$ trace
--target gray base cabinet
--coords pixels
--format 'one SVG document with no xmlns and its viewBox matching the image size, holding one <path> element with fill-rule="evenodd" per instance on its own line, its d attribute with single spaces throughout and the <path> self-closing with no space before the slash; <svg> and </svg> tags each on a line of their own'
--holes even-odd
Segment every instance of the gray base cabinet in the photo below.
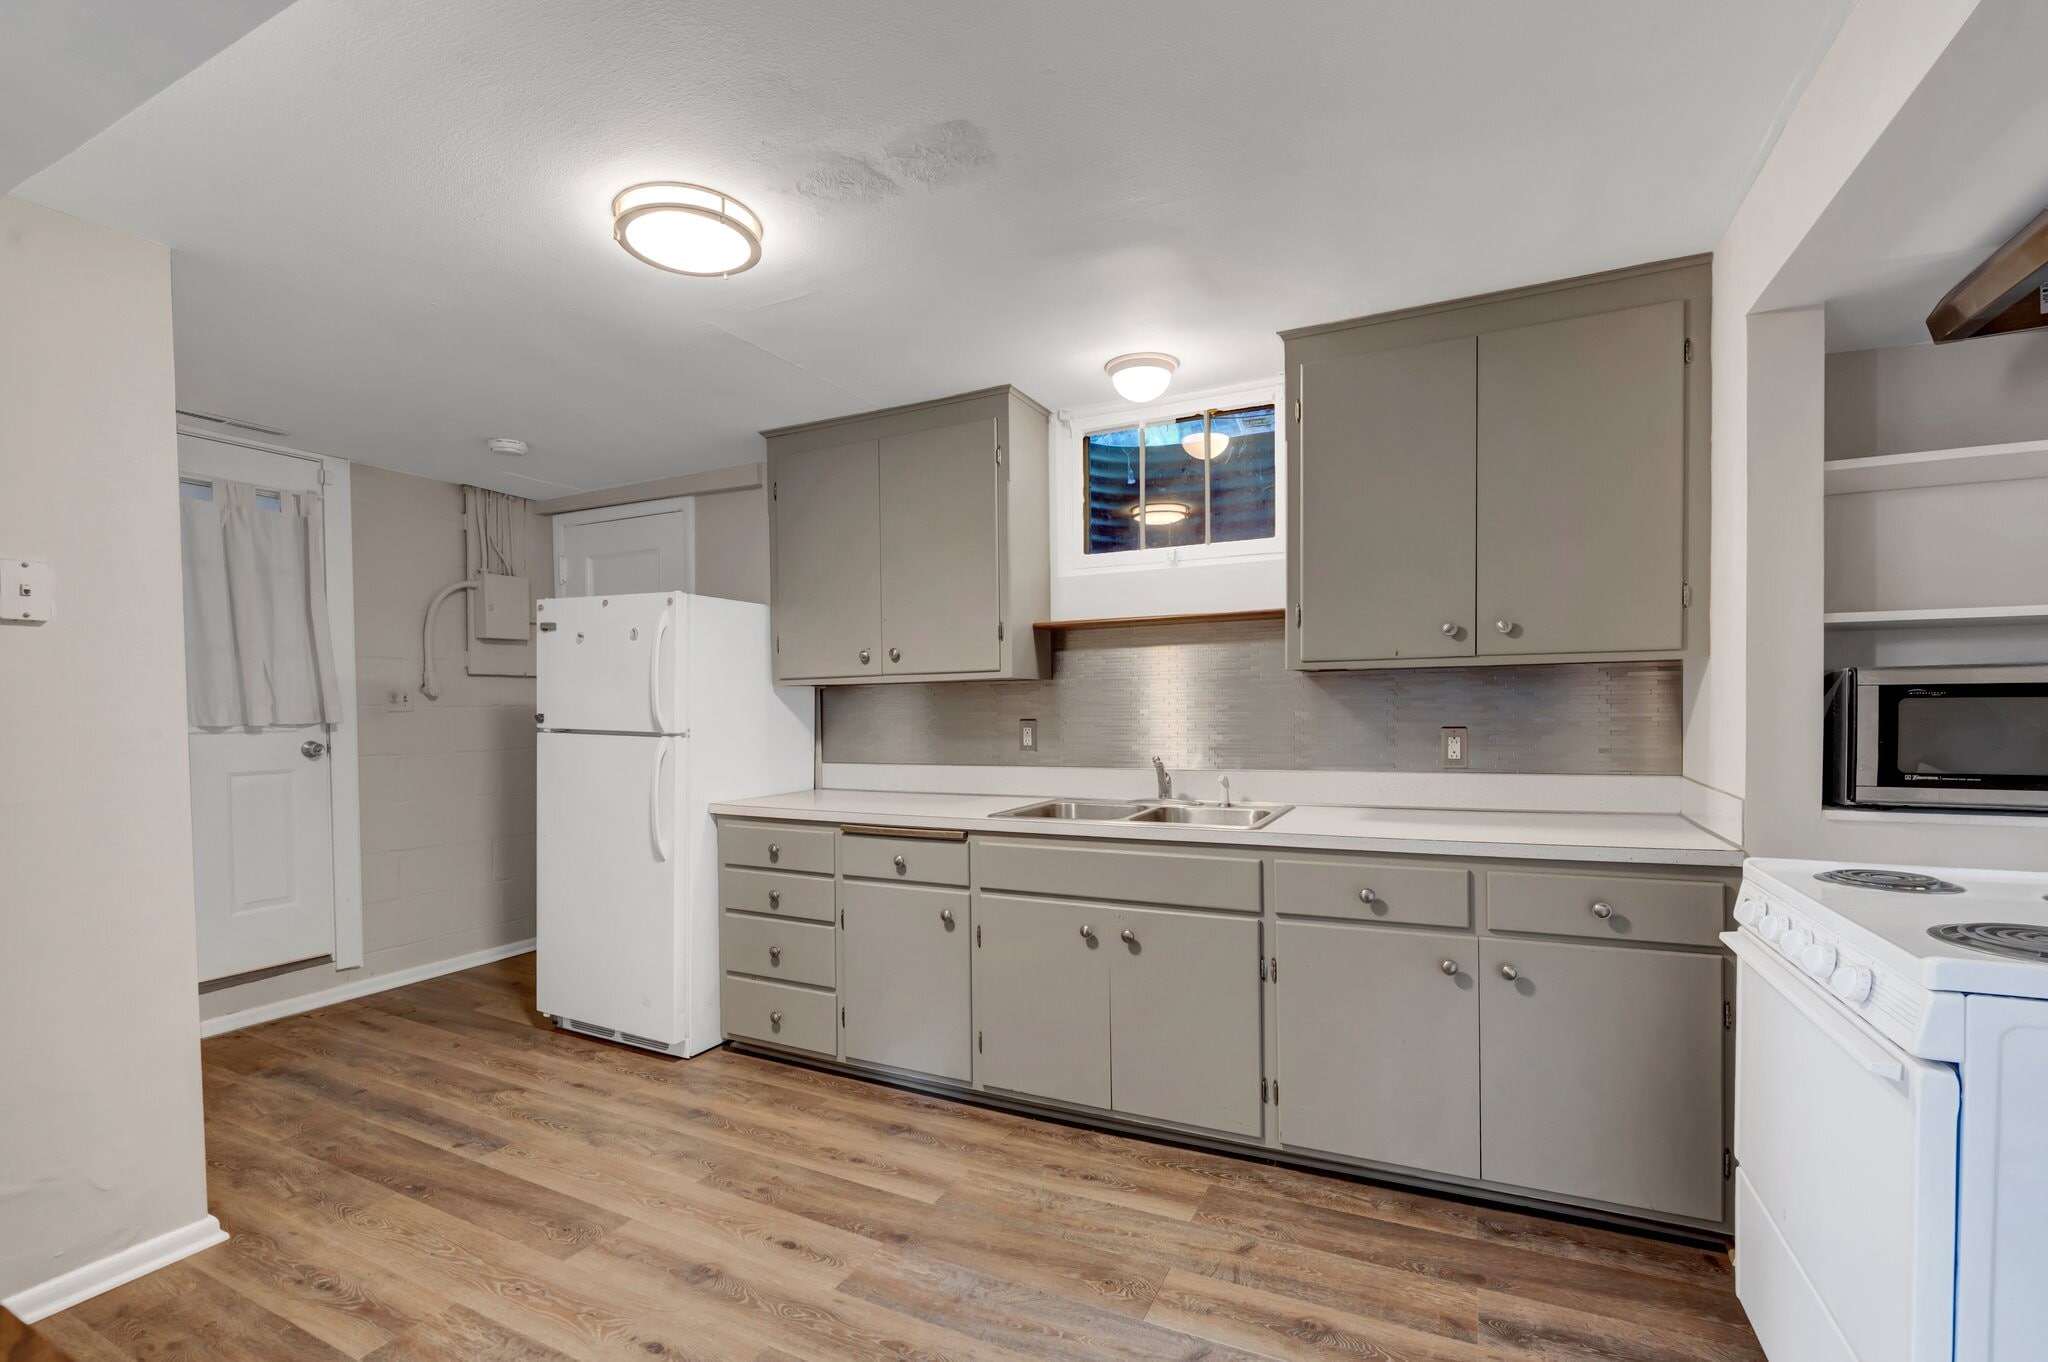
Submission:
<svg viewBox="0 0 2048 1362">
<path fill-rule="evenodd" d="M 967 892 L 961 889 L 848 881 L 839 888 L 839 904 L 843 915 L 840 994 L 844 1011 L 843 1044 L 846 1058 L 965 1082 L 971 1078 L 970 945 Z"/>
<path fill-rule="evenodd" d="M 1285 1144 L 1459 1177 L 1481 1177 L 1479 942 L 1470 935 L 1285 921 L 1277 928 L 1277 953 L 1287 972 L 1276 990 L 1284 1098 L 1278 1123 Z"/>
<path fill-rule="evenodd" d="M 1108 928 L 1112 912 L 1101 905 L 1019 898 L 985 893 L 976 896 L 973 915 L 978 935 L 972 972 L 981 1082 L 987 1087 L 1103 1109 L 1111 1107 L 1109 982 L 1105 938 L 1114 939 Z"/>
<path fill-rule="evenodd" d="M 1118 1112 L 1255 1137 L 1261 1131 L 1260 922 L 1252 918 L 1121 907 L 1110 920 L 1117 936 L 1106 944 L 1110 966 L 1111 1105 Z"/>
<path fill-rule="evenodd" d="M 1480 942 L 1481 1173 L 1489 1181 L 1703 1220 L 1720 1220 L 1724 1201 L 1723 960 L 1719 955 L 1495 938 Z"/>
</svg>

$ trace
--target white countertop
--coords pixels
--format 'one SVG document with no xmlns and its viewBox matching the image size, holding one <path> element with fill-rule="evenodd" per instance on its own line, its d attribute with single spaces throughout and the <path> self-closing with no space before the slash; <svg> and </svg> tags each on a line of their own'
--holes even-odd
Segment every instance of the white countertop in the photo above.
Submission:
<svg viewBox="0 0 2048 1362">
<path fill-rule="evenodd" d="M 833 789 L 824 789 L 712 804 L 712 814 L 829 823 L 882 823 L 901 827 L 1265 847 L 1675 865 L 1739 866 L 1743 851 L 1679 815 L 1668 813 L 1455 810 L 1301 805 L 1257 831 L 1166 825 L 999 818 L 990 816 L 1032 801 L 1032 797 Z"/>
</svg>

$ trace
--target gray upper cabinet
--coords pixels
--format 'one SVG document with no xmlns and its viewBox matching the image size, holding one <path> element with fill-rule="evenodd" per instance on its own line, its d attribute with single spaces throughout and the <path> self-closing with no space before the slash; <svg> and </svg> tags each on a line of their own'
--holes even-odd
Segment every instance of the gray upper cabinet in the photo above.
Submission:
<svg viewBox="0 0 2048 1362">
<path fill-rule="evenodd" d="M 1708 1222 L 1722 1219 L 1724 1196 L 1724 964 L 1722 956 L 1589 944 L 1492 938 L 1480 942 L 1482 1175 L 1488 1181 Z"/>
<path fill-rule="evenodd" d="M 1683 643 L 1685 444 L 1685 302 L 1673 301 L 1489 333 L 1479 337 L 1477 557 L 1478 651 L 1483 656 L 1677 650 Z"/>
<path fill-rule="evenodd" d="M 1703 654 L 1706 644 L 1709 264 L 1694 258 L 1284 333 L 1289 404 L 1288 665 L 1304 669 L 1672 658 Z"/>
<path fill-rule="evenodd" d="M 1033 626 L 1050 612 L 1047 507 L 1048 413 L 1014 388 L 996 388 L 933 402 L 765 433 L 770 490 L 771 602 L 778 681 L 844 683 L 947 679 L 1019 679 L 1049 675 L 1049 647 Z"/>
<path fill-rule="evenodd" d="M 1301 541 L 1310 551 L 1301 560 L 1300 656 L 1307 662 L 1460 658 L 1473 656 L 1476 343 L 1469 337 L 1303 363 L 1299 377 L 1304 406 L 1316 415 L 1301 431 Z"/>
<path fill-rule="evenodd" d="M 878 442 L 870 440 L 791 453 L 777 463 L 775 494 L 774 572 L 779 591 L 776 619 L 778 679 L 793 680 L 879 674 L 882 669 L 881 545 L 871 528 L 878 516 Z"/>
<path fill-rule="evenodd" d="M 1000 664 L 1001 647 L 996 626 L 1001 619 L 999 565 L 989 546 L 998 541 L 1001 484 L 996 420 L 983 419 L 880 440 L 880 529 L 883 660 L 885 673 L 993 672 Z"/>
</svg>

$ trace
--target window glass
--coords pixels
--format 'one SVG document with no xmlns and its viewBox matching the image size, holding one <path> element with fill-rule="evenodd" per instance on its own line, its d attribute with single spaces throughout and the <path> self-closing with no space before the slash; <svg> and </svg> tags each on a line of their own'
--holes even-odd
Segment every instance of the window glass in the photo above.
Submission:
<svg viewBox="0 0 2048 1362">
<path fill-rule="evenodd" d="M 1139 528 L 1133 512 L 1141 496 L 1141 448 L 1136 428 L 1091 433 L 1082 442 L 1087 482 L 1087 552 L 1093 554 L 1112 553 L 1140 548 Z"/>
<path fill-rule="evenodd" d="M 1225 441 L 1210 460 L 1210 518 L 1212 543 L 1272 538 L 1276 533 L 1275 478 L 1275 409 L 1270 404 L 1236 411 L 1213 413 L 1210 419 L 1210 443 L 1212 448 Z"/>
<path fill-rule="evenodd" d="M 1189 452 L 1203 448 L 1204 416 L 1197 414 L 1172 421 L 1148 425 L 1145 430 L 1143 537 L 1145 548 L 1177 547 L 1207 542 L 1207 495 L 1205 462 Z"/>
<path fill-rule="evenodd" d="M 1192 414 L 1166 421 L 1089 433 L 1083 437 L 1087 516 L 1086 550 L 1090 555 L 1274 538 L 1276 531 L 1275 486 L 1275 407 L 1268 405 Z"/>
</svg>

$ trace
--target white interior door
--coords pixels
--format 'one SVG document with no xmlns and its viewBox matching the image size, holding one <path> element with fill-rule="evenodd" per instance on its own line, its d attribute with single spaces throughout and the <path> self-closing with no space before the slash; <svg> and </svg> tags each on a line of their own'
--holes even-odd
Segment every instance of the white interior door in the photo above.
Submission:
<svg viewBox="0 0 2048 1362">
<path fill-rule="evenodd" d="M 334 805 L 328 731 L 319 727 L 189 731 L 198 951 L 201 982 L 333 955 L 335 948 Z M 280 492 L 319 491 L 319 464 L 312 460 L 180 435 L 180 497 L 210 498 L 212 478 L 233 479 Z"/>
<path fill-rule="evenodd" d="M 610 595 L 691 590 L 693 566 L 693 516 L 688 504 L 658 510 L 653 504 L 555 516 L 556 596 Z"/>
</svg>

